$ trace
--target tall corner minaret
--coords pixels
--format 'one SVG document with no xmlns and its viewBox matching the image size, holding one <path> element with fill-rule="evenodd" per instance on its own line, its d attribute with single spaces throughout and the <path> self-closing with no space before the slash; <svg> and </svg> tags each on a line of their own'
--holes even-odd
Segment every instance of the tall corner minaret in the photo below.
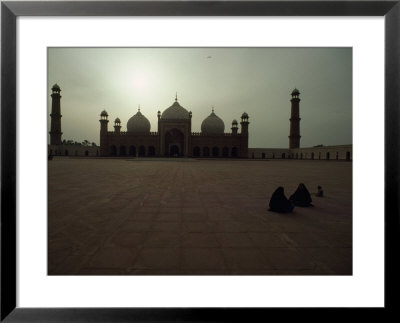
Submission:
<svg viewBox="0 0 400 323">
<path fill-rule="evenodd" d="M 299 90 L 295 88 L 292 92 L 291 95 L 292 96 L 291 103 L 291 111 L 290 126 L 289 145 L 289 149 L 293 149 L 301 147 L 300 146 L 300 122 L 301 118 L 299 116 L 299 104 L 300 100 L 299 95 L 300 94 Z"/>
<path fill-rule="evenodd" d="M 61 129 L 61 110 L 60 101 L 61 97 L 60 93 L 61 91 L 60 87 L 56 84 L 55 83 L 51 89 L 52 91 L 51 98 L 52 96 L 52 105 L 50 117 L 51 117 L 51 128 L 49 133 L 50 135 L 50 145 L 61 145 L 62 142 L 61 139 L 62 134 Z"/>
<path fill-rule="evenodd" d="M 100 154 L 101 156 L 105 156 L 107 154 L 107 150 L 106 148 L 107 144 L 108 124 L 109 120 L 108 119 L 108 113 L 105 111 L 107 110 L 103 110 L 100 115 Z"/>
<path fill-rule="evenodd" d="M 245 112 L 244 112 L 241 117 L 241 123 L 240 121 L 241 127 L 241 131 L 240 138 L 241 136 L 240 142 L 241 142 L 240 146 L 240 150 L 239 157 L 243 158 L 247 158 L 248 156 L 248 143 L 249 133 L 248 129 L 249 123 L 248 118 L 249 120 L 249 115 Z"/>
</svg>

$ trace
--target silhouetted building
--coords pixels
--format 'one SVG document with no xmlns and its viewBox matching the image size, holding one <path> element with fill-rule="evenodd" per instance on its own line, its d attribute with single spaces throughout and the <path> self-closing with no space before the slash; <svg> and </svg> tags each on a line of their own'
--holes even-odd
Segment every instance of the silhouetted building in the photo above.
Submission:
<svg viewBox="0 0 400 323">
<path fill-rule="evenodd" d="M 212 157 L 264 159 L 297 159 L 320 160 L 352 160 L 352 145 L 323 146 L 323 145 L 300 148 L 300 142 L 299 89 L 294 89 L 291 94 L 291 111 L 289 141 L 289 148 L 248 148 L 249 133 L 248 129 L 249 117 L 246 112 L 242 113 L 239 132 L 238 122 L 233 120 L 231 126 L 231 132 L 225 134 L 225 125 L 222 119 L 216 115 L 213 107 L 211 114 L 201 123 L 201 132 L 192 132 L 192 114 L 180 105 L 176 97 L 173 104 L 162 112 L 158 111 L 158 132 L 150 132 L 151 125 L 149 121 L 141 112 L 139 107 L 137 113 L 127 121 L 127 131 L 121 131 L 121 120 L 117 117 L 114 122 L 114 131 L 108 131 L 108 114 L 105 110 L 100 113 L 100 146 L 69 145 L 62 143 L 60 94 L 61 90 L 56 83 L 52 88 L 52 101 L 50 143 L 48 147 L 48 154 L 58 156 L 82 156 L 93 157 L 97 156 L 168 157 Z"/>
<path fill-rule="evenodd" d="M 158 111 L 158 132 L 150 132 L 150 122 L 142 113 L 139 106 L 137 113 L 127 121 L 127 131 L 121 131 L 121 121 L 117 117 L 114 122 L 114 131 L 108 131 L 108 112 L 102 111 L 100 115 L 100 156 L 107 156 L 170 157 L 231 157 L 248 158 L 248 131 L 249 117 L 247 113 L 243 113 L 241 117 L 241 129 L 238 133 L 238 122 L 233 119 L 230 133 L 225 133 L 225 126 L 223 120 L 216 115 L 213 108 L 211 114 L 201 123 L 201 132 L 192 132 L 192 114 L 180 105 L 176 96 L 174 103 L 162 112 Z"/>
<path fill-rule="evenodd" d="M 62 134 L 61 129 L 61 110 L 60 101 L 61 97 L 60 93 L 61 91 L 60 87 L 56 84 L 52 86 L 52 95 L 51 93 L 52 100 L 52 107 L 50 117 L 51 115 L 50 145 L 61 145 L 61 138 Z"/>
<path fill-rule="evenodd" d="M 299 104 L 300 100 L 299 95 L 300 94 L 299 90 L 295 88 L 292 92 L 291 107 L 290 129 L 289 142 L 289 149 L 293 149 L 301 147 L 300 146 L 300 120 L 301 120 L 299 116 Z"/>
</svg>

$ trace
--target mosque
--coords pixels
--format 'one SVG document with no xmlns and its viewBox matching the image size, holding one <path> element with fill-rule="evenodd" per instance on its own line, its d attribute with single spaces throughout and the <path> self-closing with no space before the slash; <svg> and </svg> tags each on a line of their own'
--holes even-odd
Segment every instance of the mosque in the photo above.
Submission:
<svg viewBox="0 0 400 323">
<path fill-rule="evenodd" d="M 322 159 L 351 160 L 352 145 L 332 146 L 321 146 L 300 148 L 300 115 L 299 111 L 300 93 L 298 89 L 294 89 L 291 94 L 291 112 L 289 138 L 289 148 L 248 148 L 249 130 L 249 115 L 244 111 L 240 118 L 240 130 L 237 119 L 232 120 L 230 132 L 225 132 L 225 122 L 215 114 L 213 107 L 211 114 L 201 122 L 201 132 L 192 132 L 192 112 L 181 106 L 176 95 L 174 103 L 162 112 L 158 110 L 158 132 L 150 132 L 151 125 L 149 121 L 141 112 L 139 107 L 137 113 L 127 121 L 126 131 L 121 131 L 121 121 L 118 117 L 114 121 L 114 131 L 108 131 L 108 114 L 104 109 L 100 115 L 100 146 L 86 146 L 66 145 L 62 143 L 61 120 L 61 89 L 56 83 L 52 88 L 51 129 L 48 155 L 67 156 L 127 157 L 180 157 L 203 158 L 241 158 L 264 159 Z"/>
<path fill-rule="evenodd" d="M 244 112 L 241 117 L 239 133 L 238 122 L 234 119 L 232 123 L 231 132 L 225 133 L 225 123 L 213 112 L 202 121 L 200 133 L 192 132 L 192 113 L 180 105 L 176 96 L 174 103 L 162 112 L 158 111 L 158 132 L 150 132 L 150 122 L 141 112 L 139 108 L 137 113 L 127 121 L 127 131 L 121 131 L 121 122 L 118 117 L 114 122 L 114 131 L 108 131 L 108 114 L 104 110 L 100 116 L 100 156 L 176 157 L 231 157 L 248 158 L 248 123 L 249 116 Z"/>
</svg>

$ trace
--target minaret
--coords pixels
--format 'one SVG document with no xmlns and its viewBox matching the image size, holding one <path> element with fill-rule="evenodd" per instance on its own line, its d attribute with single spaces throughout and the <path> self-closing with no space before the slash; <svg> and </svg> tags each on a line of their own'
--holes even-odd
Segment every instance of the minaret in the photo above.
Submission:
<svg viewBox="0 0 400 323">
<path fill-rule="evenodd" d="M 241 117 L 241 123 L 240 121 L 241 127 L 241 132 L 240 137 L 241 135 L 240 142 L 241 142 L 240 149 L 239 157 L 244 158 L 248 158 L 248 138 L 249 134 L 248 129 L 249 122 L 248 121 L 249 117 L 247 113 L 245 112 L 244 112 Z"/>
<path fill-rule="evenodd" d="M 241 127 L 241 132 L 242 136 L 248 136 L 248 123 L 249 125 L 248 119 L 249 117 L 247 113 L 245 112 L 244 112 L 241 117 L 241 123 L 240 121 Z"/>
<path fill-rule="evenodd" d="M 62 118 L 61 112 L 60 101 L 61 97 L 60 93 L 61 91 L 60 87 L 56 84 L 54 84 L 52 88 L 52 95 L 51 93 L 52 101 L 52 108 L 50 116 L 51 116 L 51 129 L 49 133 L 50 133 L 50 145 L 61 145 L 61 138 L 62 134 L 61 129 L 61 116 Z"/>
<path fill-rule="evenodd" d="M 232 129 L 231 127 L 232 133 L 233 135 L 237 135 L 238 129 L 238 123 L 236 119 L 235 118 L 232 122 Z"/>
<path fill-rule="evenodd" d="M 299 104 L 300 100 L 299 95 L 300 94 L 299 90 L 295 88 L 292 92 L 291 107 L 290 129 L 289 142 L 289 149 L 293 149 L 301 147 L 300 146 L 300 122 L 301 118 L 299 116 Z"/>
<path fill-rule="evenodd" d="M 114 124 L 114 132 L 117 134 L 121 133 L 120 132 L 121 126 L 121 122 L 119 118 L 116 118 Z"/>
<path fill-rule="evenodd" d="M 108 114 L 104 109 L 101 113 L 100 117 L 101 117 L 99 121 L 100 121 L 101 126 L 100 131 L 100 155 L 103 156 L 107 155 L 107 142 L 108 124 L 109 120 L 108 119 Z"/>
</svg>

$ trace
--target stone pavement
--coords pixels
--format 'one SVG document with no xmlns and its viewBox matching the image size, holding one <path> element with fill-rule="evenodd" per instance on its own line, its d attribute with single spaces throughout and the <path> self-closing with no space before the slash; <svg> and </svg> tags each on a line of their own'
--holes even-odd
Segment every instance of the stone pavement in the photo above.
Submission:
<svg viewBox="0 0 400 323">
<path fill-rule="evenodd" d="M 352 275 L 352 163 L 336 161 L 274 160 L 123 159 L 115 159 L 56 157 L 48 163 L 48 275 Z M 313 196 L 313 208 L 295 208 L 292 214 L 280 214 L 267 211 L 270 197 L 277 186 L 284 186 L 287 198 L 294 192 L 300 182 L 304 182 L 311 193 L 315 193 L 317 185 L 322 185 L 326 195 L 323 199 Z"/>
</svg>

